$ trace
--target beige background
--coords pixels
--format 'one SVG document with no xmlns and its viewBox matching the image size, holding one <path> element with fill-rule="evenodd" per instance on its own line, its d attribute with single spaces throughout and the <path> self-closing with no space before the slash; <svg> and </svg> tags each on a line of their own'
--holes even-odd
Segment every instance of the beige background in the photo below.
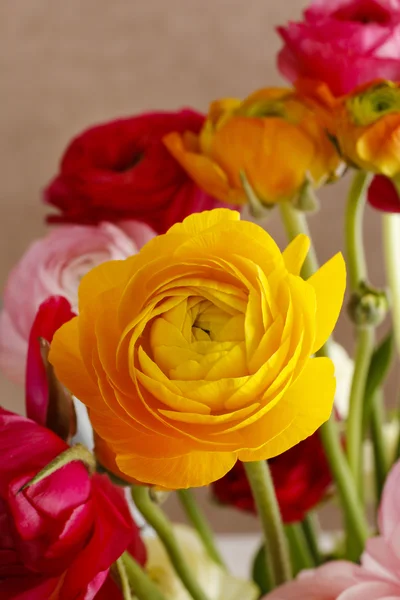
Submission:
<svg viewBox="0 0 400 600">
<path fill-rule="evenodd" d="M 59 158 L 70 137 L 91 124 L 149 109 L 173 109 L 188 105 L 205 111 L 210 100 L 223 96 L 244 96 L 256 88 L 281 83 L 275 67 L 275 56 L 280 43 L 273 26 L 298 17 L 304 4 L 301 0 L 156 0 L 0 0 L 0 78 L 1 93 L 0 130 L 0 287 L 4 286 L 9 270 L 30 242 L 45 231 L 43 223 L 44 210 L 40 201 L 41 189 L 56 171 Z M 322 211 L 311 222 L 321 261 L 342 248 L 343 184 L 333 187 L 322 194 Z M 380 219 L 378 213 L 368 213 L 366 234 L 369 244 L 372 282 L 380 284 L 384 281 L 380 250 Z M 255 527 L 253 518 L 239 518 L 236 513 L 214 509 L 213 514 L 220 529 Z M 2 378 L 0 384 L 1 404 L 21 411 L 23 394 Z M 347 319 L 343 318 L 338 330 L 337 338 L 351 348 L 352 336 Z M 282 244 L 283 238 L 275 215 L 268 226 Z"/>
</svg>

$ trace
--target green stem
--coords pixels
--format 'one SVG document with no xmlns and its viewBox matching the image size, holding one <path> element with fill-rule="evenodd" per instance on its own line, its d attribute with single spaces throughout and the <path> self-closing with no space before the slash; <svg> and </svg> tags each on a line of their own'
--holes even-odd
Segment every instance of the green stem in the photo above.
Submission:
<svg viewBox="0 0 400 600">
<path fill-rule="evenodd" d="M 347 265 L 349 282 L 351 290 L 356 291 L 360 283 L 366 281 L 367 277 L 367 269 L 363 241 L 363 216 L 365 204 L 365 194 L 370 181 L 370 174 L 363 171 L 356 171 L 353 180 L 348 196 L 348 200 L 346 212 L 346 229 L 345 227 L 346 239 Z"/>
<path fill-rule="evenodd" d="M 286 535 L 289 542 L 293 568 L 295 577 L 301 570 L 310 569 L 316 566 L 310 551 L 304 532 L 300 523 L 293 523 L 295 524 L 286 525 L 285 528 Z"/>
<path fill-rule="evenodd" d="M 318 565 L 322 564 L 323 560 L 320 550 L 318 540 L 318 525 L 316 515 L 310 512 L 306 516 L 302 522 L 301 525 L 311 553 L 315 564 Z"/>
<path fill-rule="evenodd" d="M 400 248 L 400 215 L 394 214 L 384 213 L 382 218 L 383 230 L 383 236 L 384 252 L 386 267 L 386 274 L 390 290 L 393 324 L 398 353 L 400 354 L 400 270 L 399 266 Z"/>
<path fill-rule="evenodd" d="M 363 460 L 362 444 L 363 446 L 363 417 L 365 390 L 368 373 L 374 346 L 374 330 L 371 326 L 357 327 L 357 344 L 355 358 L 355 365 L 350 394 L 349 413 L 346 428 L 347 437 L 346 441 L 349 464 L 361 496 L 362 486 Z"/>
<path fill-rule="evenodd" d="M 187 590 L 194 600 L 208 600 L 206 595 L 195 578 L 183 554 L 175 536 L 171 524 L 159 506 L 158 506 L 151 500 L 148 487 L 143 486 L 132 486 L 131 491 L 132 497 L 136 506 L 149 525 L 154 529 L 164 546 L 175 570 Z"/>
<path fill-rule="evenodd" d="M 347 439 L 347 452 L 349 463 L 361 498 L 362 492 L 363 454 L 362 450 L 363 434 L 363 417 L 365 390 L 369 368 L 374 347 L 374 328 L 370 325 L 358 325 L 356 329 L 356 342 L 355 365 L 350 395 L 349 412 L 346 429 Z M 366 192 L 370 179 L 370 174 L 362 171 L 356 171 L 349 191 L 346 214 L 346 247 L 348 275 L 350 286 L 350 291 L 354 294 L 360 291 L 361 285 L 367 282 L 367 268 L 363 240 L 363 219 L 366 197 Z"/>
<path fill-rule="evenodd" d="M 222 557 L 215 543 L 213 533 L 203 513 L 197 503 L 193 493 L 191 490 L 178 490 L 177 495 L 182 505 L 188 519 L 199 535 L 208 554 L 213 561 L 225 568 L 225 565 Z"/>
<path fill-rule="evenodd" d="M 311 241 L 311 236 L 307 220 L 304 213 L 295 209 L 288 203 L 282 203 L 280 206 L 280 211 L 281 217 L 287 236 L 290 241 L 301 234 L 307 235 Z M 312 275 L 318 270 L 318 261 L 314 246 L 311 244 L 310 248 L 303 265 L 301 274 L 304 279 L 308 279 Z"/>
<path fill-rule="evenodd" d="M 358 496 L 358 492 L 343 450 L 334 414 L 320 429 L 321 438 L 339 494 L 341 504 L 352 533 L 361 553 L 368 535 L 368 526 L 362 505 Z M 290 239 L 301 233 L 309 234 L 305 216 L 289 204 L 281 204 L 281 215 Z M 304 264 L 302 275 L 307 279 L 318 270 L 318 263 L 314 252 L 310 252 Z M 329 342 L 318 352 L 319 356 L 329 356 Z"/>
<path fill-rule="evenodd" d="M 267 570 L 270 580 L 274 586 L 278 586 L 291 579 L 291 567 L 289 550 L 282 520 L 269 467 L 266 461 L 256 461 L 254 462 L 243 463 L 250 484 L 261 522 L 265 538 Z"/>
<path fill-rule="evenodd" d="M 121 573 L 122 569 L 118 565 L 118 572 L 121 579 L 121 585 L 123 590 L 123 593 L 126 594 L 126 586 L 125 575 L 129 582 L 129 585 L 135 597 L 139 600 L 167 600 L 163 593 L 149 577 L 141 567 L 131 556 L 128 552 L 125 552 L 119 560 L 122 564 L 124 571 L 121 578 Z M 124 600 L 133 597 L 133 596 L 124 595 Z"/>
<path fill-rule="evenodd" d="M 116 573 L 117 578 L 117 582 L 121 590 L 122 594 L 123 600 L 132 600 L 131 587 L 129 579 L 125 565 L 123 561 L 123 557 L 121 556 L 114 565 Z M 132 582 L 133 586 L 134 584 L 133 580 Z"/>
<path fill-rule="evenodd" d="M 335 417 L 331 417 L 320 429 L 321 438 L 339 494 L 341 503 L 347 524 L 350 529 L 349 533 L 352 537 L 354 542 L 354 555 L 357 559 L 363 550 L 368 536 L 368 526 L 363 507 L 358 494 L 355 482 L 344 454 L 336 422 Z"/>
<path fill-rule="evenodd" d="M 389 470 L 389 463 L 387 454 L 387 450 L 384 438 L 384 415 L 382 397 L 382 393 L 378 390 L 373 398 L 372 411 L 373 415 L 371 419 L 371 435 L 374 452 L 376 487 L 378 504 L 380 500 L 387 475 Z"/>
</svg>

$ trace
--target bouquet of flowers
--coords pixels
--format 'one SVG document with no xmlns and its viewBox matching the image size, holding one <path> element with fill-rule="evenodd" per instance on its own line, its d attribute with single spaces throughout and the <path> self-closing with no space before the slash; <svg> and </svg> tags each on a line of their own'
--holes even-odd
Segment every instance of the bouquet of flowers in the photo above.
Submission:
<svg viewBox="0 0 400 600">
<path fill-rule="evenodd" d="M 400 0 L 314 0 L 301 21 L 277 29 L 285 44 L 278 57 L 279 70 L 290 82 L 290 87 L 263 87 L 243 100 L 229 98 L 213 101 L 206 116 L 189 109 L 138 115 L 91 127 L 71 141 L 62 158 L 58 175 L 45 187 L 44 202 L 54 209 L 48 216 L 49 233 L 32 244 L 8 277 L 0 320 L 0 367 L 6 376 L 25 387 L 26 417 L 0 408 L 0 599 L 5 600 L 247 600 L 266 599 L 371 600 L 400 598 L 400 436 L 399 417 L 385 408 L 384 382 L 400 348 L 400 212 Z M 264 538 L 247 581 L 230 574 L 191 488 L 210 486 L 210 499 L 257 515 Z M 343 221 L 346 247 L 320 266 L 308 229 L 308 219 L 318 220 L 316 190 L 339 180 L 347 170 L 353 174 Z M 367 201 L 381 214 L 388 289 L 377 289 L 369 282 L 362 219 Z M 344 302 L 347 271 L 348 321 L 356 340 L 353 360 L 331 337 Z M 343 526 L 326 547 L 315 510 L 330 500 L 343 515 Z M 177 493 L 191 527 L 171 524 L 162 503 Z M 289 242 L 282 251 L 268 232 L 268 214 L 279 213 Z M 388 335 L 377 335 L 384 318 L 390 325 Z"/>
</svg>

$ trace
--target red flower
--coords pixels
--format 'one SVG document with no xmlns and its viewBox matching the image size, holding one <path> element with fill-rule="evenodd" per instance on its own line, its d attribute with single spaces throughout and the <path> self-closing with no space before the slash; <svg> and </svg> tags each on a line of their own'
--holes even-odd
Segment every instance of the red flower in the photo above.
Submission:
<svg viewBox="0 0 400 600">
<path fill-rule="evenodd" d="M 376 175 L 372 181 L 368 191 L 368 200 L 371 206 L 380 211 L 394 213 L 400 213 L 400 197 L 395 185 L 392 180 L 382 175 Z"/>
<path fill-rule="evenodd" d="M 81 462 L 71 462 L 43 480 L 23 490 L 22 486 L 47 464 L 68 447 L 63 441 L 50 431 L 28 419 L 0 409 L 0 599 L 5 600 L 41 600 L 45 599 L 70 600 L 92 600 L 107 578 L 110 567 L 128 547 L 138 561 L 143 563 L 145 559 L 145 550 L 124 498 L 122 491 L 111 484 L 107 477 L 95 474 L 91 478 Z"/>
<path fill-rule="evenodd" d="M 49 223 L 76 223 L 93 224 L 104 220 L 113 222 L 128 219 L 135 219 L 146 223 L 159 233 L 163 233 L 173 224 L 184 219 L 189 214 L 213 208 L 219 203 L 199 189 L 170 154 L 162 141 L 165 135 L 173 131 L 199 133 L 204 121 L 204 116 L 190 109 L 176 112 L 148 113 L 134 117 L 117 120 L 88 129 L 70 143 L 61 161 L 60 173 L 45 190 L 45 201 L 59 209 L 61 214 L 48 216 Z"/>
<path fill-rule="evenodd" d="M 396 81 L 400 80 L 400 46 L 398 42 L 400 33 L 400 0 L 314 0 L 309 9 L 305 12 L 303 21 L 281 27 L 277 29 L 286 44 L 278 56 L 278 65 L 282 74 L 293 82 L 299 78 L 317 79 L 326 83 L 335 95 L 346 94 L 359 85 L 378 79 L 386 79 Z"/>
<path fill-rule="evenodd" d="M 307 512 L 316 506 L 323 498 L 332 482 L 332 478 L 324 451 L 318 433 L 313 435 L 278 457 L 268 460 L 274 482 L 275 489 L 284 522 L 288 523 L 297 522 L 303 520 Z M 238 461 L 231 471 L 221 479 L 213 484 L 213 492 L 218 501 L 224 504 L 230 505 L 247 512 L 256 512 L 255 505 L 242 463 Z"/>
<path fill-rule="evenodd" d="M 66 299 L 60 296 L 52 296 L 42 303 L 39 308 L 30 332 L 28 350 L 26 370 L 26 408 L 27 416 L 38 424 L 47 425 L 49 399 L 48 376 L 42 355 L 39 339 L 42 338 L 48 342 L 51 342 L 55 331 L 65 323 L 75 316 L 70 304 Z"/>
</svg>

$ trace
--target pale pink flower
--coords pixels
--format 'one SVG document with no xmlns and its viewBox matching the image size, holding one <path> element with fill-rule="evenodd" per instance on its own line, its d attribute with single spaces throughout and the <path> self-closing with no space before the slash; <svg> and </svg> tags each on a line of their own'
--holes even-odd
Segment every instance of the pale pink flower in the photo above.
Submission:
<svg viewBox="0 0 400 600">
<path fill-rule="evenodd" d="M 58 227 L 42 238 L 33 243 L 11 272 L 5 287 L 3 309 L 0 315 L 0 369 L 13 381 L 20 384 L 24 382 L 25 366 L 29 335 L 39 305 L 50 296 L 64 296 L 70 303 L 73 310 L 77 312 L 77 291 L 80 280 L 90 269 L 105 261 L 125 258 L 136 253 L 140 247 L 156 234 L 146 225 L 138 222 L 131 221 L 122 223 L 118 226 L 105 222 L 95 226 L 67 225 Z"/>
<path fill-rule="evenodd" d="M 305 571 L 294 581 L 280 587 L 263 598 L 265 600 L 400 600 L 400 460 L 394 467 L 388 477 L 384 491 L 379 513 L 379 523 L 380 535 L 369 540 L 361 560 L 361 566 L 343 561 L 332 562 L 312 571 Z"/>
</svg>

